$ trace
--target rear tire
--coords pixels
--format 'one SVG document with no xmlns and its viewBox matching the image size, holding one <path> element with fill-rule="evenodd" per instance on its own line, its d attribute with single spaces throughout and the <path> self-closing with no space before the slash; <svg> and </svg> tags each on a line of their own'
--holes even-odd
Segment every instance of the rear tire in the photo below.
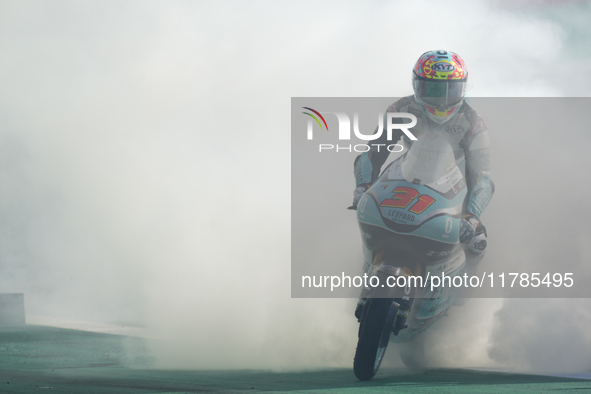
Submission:
<svg viewBox="0 0 591 394">
<path fill-rule="evenodd" d="M 391 299 L 373 298 L 369 298 L 364 307 L 359 330 L 359 338 L 354 360 L 354 372 L 356 377 L 362 381 L 367 381 L 374 377 L 378 370 L 385 354 L 396 315 L 398 311 L 398 304 Z"/>
</svg>

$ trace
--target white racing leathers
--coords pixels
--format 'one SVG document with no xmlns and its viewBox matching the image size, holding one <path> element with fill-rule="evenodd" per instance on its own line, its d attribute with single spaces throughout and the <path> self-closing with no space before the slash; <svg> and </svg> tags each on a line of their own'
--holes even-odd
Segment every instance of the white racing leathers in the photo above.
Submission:
<svg viewBox="0 0 591 394">
<path fill-rule="evenodd" d="M 421 110 L 415 100 L 414 96 L 407 96 L 395 102 L 387 108 L 387 112 L 409 113 L 415 115 L 418 123 L 410 130 L 418 139 L 423 132 L 435 133 L 447 140 L 453 149 L 456 162 L 467 182 L 468 192 L 464 205 L 464 214 L 473 214 L 480 220 L 481 215 L 491 199 L 494 191 L 494 185 L 490 178 L 489 151 L 489 136 L 484 122 L 474 109 L 465 101 L 457 113 L 449 120 L 442 124 L 437 124 L 429 119 Z M 399 130 L 393 130 L 392 140 L 387 141 L 387 133 L 383 133 L 380 137 L 372 142 L 369 151 L 363 153 L 355 159 L 354 172 L 357 186 L 371 184 L 378 178 L 382 166 L 387 160 L 390 153 L 385 147 L 399 141 L 402 136 L 406 148 L 411 147 L 412 141 Z M 468 243 L 467 254 L 481 255 L 475 260 L 480 260 L 486 245 L 486 229 L 481 225 L 473 242 Z M 402 123 L 403 119 L 396 118 L 392 121 Z M 387 124 L 385 114 L 384 124 Z M 405 118 L 404 123 L 409 121 Z"/>
</svg>

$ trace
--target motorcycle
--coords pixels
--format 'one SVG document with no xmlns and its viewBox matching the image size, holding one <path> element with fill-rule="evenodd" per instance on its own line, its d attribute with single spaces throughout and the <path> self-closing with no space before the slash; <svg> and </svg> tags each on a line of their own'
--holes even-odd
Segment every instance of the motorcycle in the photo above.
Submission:
<svg viewBox="0 0 591 394">
<path fill-rule="evenodd" d="M 354 360 L 354 372 L 357 378 L 363 381 L 373 378 L 379 369 L 389 342 L 402 344 L 400 355 L 405 365 L 414 368 L 425 366 L 426 360 L 421 334 L 447 313 L 458 293 L 458 288 L 435 281 L 432 277 L 453 277 L 464 274 L 466 257 L 459 241 L 459 229 L 463 205 L 467 192 L 466 183 L 460 166 L 466 165 L 462 158 L 456 162 L 453 150 L 445 139 L 435 134 L 424 133 L 411 147 L 408 152 L 388 165 L 360 200 L 357 206 L 357 219 L 361 234 L 365 260 L 364 269 L 369 279 L 369 285 L 363 289 L 356 315 L 360 322 L 357 347 Z"/>
</svg>

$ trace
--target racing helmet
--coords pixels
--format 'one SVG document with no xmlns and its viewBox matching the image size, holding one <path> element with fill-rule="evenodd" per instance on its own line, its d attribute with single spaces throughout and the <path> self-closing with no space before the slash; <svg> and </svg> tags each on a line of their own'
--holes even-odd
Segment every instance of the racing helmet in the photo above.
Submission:
<svg viewBox="0 0 591 394">
<path fill-rule="evenodd" d="M 453 52 L 442 50 L 434 50 L 423 53 L 414 65 L 412 80 L 413 88 L 417 103 L 423 113 L 436 123 L 441 124 L 452 118 L 459 110 L 465 96 L 468 72 L 464 62 L 460 56 Z"/>
</svg>

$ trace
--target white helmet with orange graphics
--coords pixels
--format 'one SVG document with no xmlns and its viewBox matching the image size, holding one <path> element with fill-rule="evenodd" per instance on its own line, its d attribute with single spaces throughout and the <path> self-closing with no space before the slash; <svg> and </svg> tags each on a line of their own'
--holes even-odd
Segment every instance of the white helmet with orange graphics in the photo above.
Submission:
<svg viewBox="0 0 591 394">
<path fill-rule="evenodd" d="M 468 71 L 461 57 L 455 53 L 444 50 L 434 50 L 425 53 L 418 59 L 414 67 L 412 81 L 416 100 L 423 113 L 436 123 L 441 124 L 452 118 L 460 108 L 466 93 Z"/>
</svg>

